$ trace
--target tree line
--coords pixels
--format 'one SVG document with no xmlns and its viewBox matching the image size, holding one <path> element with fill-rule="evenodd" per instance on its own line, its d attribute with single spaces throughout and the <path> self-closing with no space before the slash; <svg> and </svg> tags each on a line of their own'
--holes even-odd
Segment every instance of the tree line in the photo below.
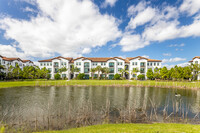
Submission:
<svg viewBox="0 0 200 133">
<path fill-rule="evenodd" d="M 169 69 L 166 68 L 168 67 L 159 68 L 155 68 L 154 71 L 152 69 L 148 69 L 147 74 L 148 75 L 146 75 L 149 80 L 156 80 L 160 79 L 165 80 L 197 80 L 197 76 L 199 75 L 200 71 L 200 65 L 198 64 L 191 64 L 191 65 L 183 67 L 179 66 L 176 65 L 176 66 Z"/>
</svg>

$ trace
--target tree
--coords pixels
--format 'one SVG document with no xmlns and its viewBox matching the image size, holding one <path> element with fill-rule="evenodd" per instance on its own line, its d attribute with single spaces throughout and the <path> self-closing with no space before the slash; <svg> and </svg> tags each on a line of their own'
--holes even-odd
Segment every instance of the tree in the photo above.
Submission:
<svg viewBox="0 0 200 133">
<path fill-rule="evenodd" d="M 4 70 L 5 69 L 3 65 L 0 65 L 0 80 L 5 78 L 5 73 L 1 70 Z"/>
<path fill-rule="evenodd" d="M 85 74 L 84 73 L 80 73 L 79 75 L 78 73 L 77 79 L 82 80 L 85 78 Z"/>
<path fill-rule="evenodd" d="M 100 78 L 100 74 L 102 67 L 100 66 L 98 66 L 95 68 L 98 73 L 98 80 Z"/>
<path fill-rule="evenodd" d="M 66 72 L 68 69 L 65 67 L 63 67 L 58 70 L 59 73 Z"/>
<path fill-rule="evenodd" d="M 57 73 L 54 75 L 54 79 L 59 80 L 61 77 L 59 73 Z"/>
<path fill-rule="evenodd" d="M 137 76 L 137 79 L 140 80 L 144 80 L 145 78 L 145 76 L 141 74 Z"/>
<path fill-rule="evenodd" d="M 160 77 L 160 71 L 161 69 L 156 67 L 154 70 L 154 74 L 153 75 L 154 79 L 160 79 L 161 75 Z"/>
<path fill-rule="evenodd" d="M 150 69 L 152 68 L 148 69 L 147 73 L 147 77 L 148 79 L 153 80 L 154 76 L 152 69 Z"/>
<path fill-rule="evenodd" d="M 95 68 L 91 68 L 90 70 L 92 78 L 93 79 L 94 78 L 94 74 L 96 71 L 96 69 Z"/>
<path fill-rule="evenodd" d="M 132 76 L 134 73 L 134 75 L 138 74 L 136 73 L 139 72 L 139 69 L 137 68 L 133 68 L 133 70 L 131 72 Z"/>
<path fill-rule="evenodd" d="M 13 68 L 12 72 L 13 76 L 13 78 L 18 79 L 21 77 L 22 77 L 22 71 L 18 64 L 15 64 L 17 65 Z"/>
<path fill-rule="evenodd" d="M 114 80 L 120 80 L 120 76 L 117 72 L 114 76 Z"/>
<path fill-rule="evenodd" d="M 193 80 L 197 80 L 196 79 L 200 72 L 200 64 L 191 64 L 190 68 L 193 73 Z"/>
<path fill-rule="evenodd" d="M 123 78 L 125 78 L 125 73 L 129 73 L 127 69 L 126 71 L 127 66 L 125 66 L 125 68 L 120 70 L 120 74 L 121 73 Z"/>
<path fill-rule="evenodd" d="M 163 79 L 167 79 L 167 76 L 168 72 L 167 67 L 163 67 L 160 71 L 161 78 Z"/>
<path fill-rule="evenodd" d="M 188 79 L 188 80 L 192 78 L 192 72 L 189 66 L 187 66 L 183 68 L 183 73 L 184 79 Z"/>
</svg>

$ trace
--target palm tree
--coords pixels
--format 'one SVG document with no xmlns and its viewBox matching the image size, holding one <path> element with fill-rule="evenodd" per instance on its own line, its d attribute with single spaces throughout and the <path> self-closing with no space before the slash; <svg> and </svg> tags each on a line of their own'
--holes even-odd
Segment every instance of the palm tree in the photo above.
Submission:
<svg viewBox="0 0 200 133">
<path fill-rule="evenodd" d="M 133 70 L 131 72 L 132 76 L 134 73 L 134 75 L 138 74 L 136 73 L 139 72 L 138 68 L 133 68 Z"/>
<path fill-rule="evenodd" d="M 3 79 L 5 75 L 3 75 L 5 74 L 1 71 L 5 69 L 3 65 L 0 65 L 0 79 Z"/>
<path fill-rule="evenodd" d="M 110 72 L 109 68 L 107 67 L 102 68 L 105 70 L 103 70 L 105 75 L 105 79 L 107 79 L 107 76 Z"/>
<path fill-rule="evenodd" d="M 78 67 L 74 67 L 74 72 L 77 72 L 79 75 L 80 69 Z"/>
<path fill-rule="evenodd" d="M 91 68 L 90 70 L 92 78 L 93 79 L 94 78 L 94 74 L 96 71 L 96 69 L 95 68 Z"/>
<path fill-rule="evenodd" d="M 62 72 L 66 72 L 68 69 L 65 67 L 60 68 L 58 71 L 61 75 Z M 63 77 L 62 76 L 62 78 L 63 78 Z"/>
<path fill-rule="evenodd" d="M 123 78 L 125 78 L 125 73 L 129 73 L 127 69 L 126 71 L 126 65 L 125 68 L 120 70 L 120 74 L 121 73 Z"/>
<path fill-rule="evenodd" d="M 101 75 L 99 75 L 101 71 L 102 67 L 100 66 L 98 66 L 95 68 L 98 73 L 98 80 L 100 76 Z"/>
<path fill-rule="evenodd" d="M 190 68 L 193 73 L 193 78 L 195 78 L 200 72 L 200 64 L 194 64 L 192 63 L 190 67 Z"/>
</svg>

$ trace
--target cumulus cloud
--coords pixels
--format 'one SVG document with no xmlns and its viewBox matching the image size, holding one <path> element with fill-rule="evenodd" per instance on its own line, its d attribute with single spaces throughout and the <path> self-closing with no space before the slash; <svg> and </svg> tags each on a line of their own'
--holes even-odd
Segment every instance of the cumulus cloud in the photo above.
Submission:
<svg viewBox="0 0 200 133">
<path fill-rule="evenodd" d="M 18 43 L 18 47 L 26 56 L 41 57 L 46 57 L 54 55 L 55 53 L 59 54 L 63 56 L 81 56 L 79 55 L 90 53 L 92 48 L 100 47 L 106 44 L 107 42 L 116 40 L 117 38 L 121 36 L 121 32 L 118 28 L 119 23 L 117 19 L 107 14 L 102 15 L 99 11 L 99 9 L 94 3 L 89 0 L 85 0 L 81 1 L 77 0 L 50 0 L 46 1 L 42 0 L 24 0 L 32 3 L 36 3 L 36 7 L 39 11 L 36 17 L 32 16 L 29 20 L 20 20 L 10 17 L 6 17 L 0 20 L 0 28 L 6 31 L 4 35 L 7 39 L 13 39 Z M 0 49 L 2 49 L 1 45 Z"/>
<path fill-rule="evenodd" d="M 6 45 L 0 44 L 0 55 L 8 57 L 19 57 L 23 59 L 24 57 L 24 59 L 28 57 L 22 52 L 18 51 L 16 46 L 8 45 Z"/>
<path fill-rule="evenodd" d="M 118 0 L 106 0 L 102 3 L 101 7 L 102 5 L 102 8 L 106 8 L 108 6 L 113 7 L 117 1 Z"/>
<path fill-rule="evenodd" d="M 144 55 L 141 57 L 149 58 L 149 56 L 148 55 Z"/>
<path fill-rule="evenodd" d="M 200 11 L 200 1 L 198 0 L 183 0 L 183 2 L 180 7 L 179 10 L 182 12 L 187 12 L 189 16 L 190 15 L 193 15 L 198 12 Z"/>
<path fill-rule="evenodd" d="M 162 63 L 172 63 L 176 62 L 185 61 L 186 59 L 187 58 L 174 57 L 176 58 L 164 59 L 163 58 Z"/>
<path fill-rule="evenodd" d="M 154 42 L 161 42 L 177 38 L 194 37 L 199 37 L 200 35 L 200 14 L 193 17 L 193 21 L 191 24 L 185 25 L 181 25 L 179 18 L 181 13 L 179 10 L 187 0 L 184 0 L 183 4 L 179 7 L 169 6 L 165 6 L 161 8 L 156 7 L 152 7 L 150 4 L 143 1 L 139 3 L 135 7 L 135 5 L 130 6 L 127 11 L 130 18 L 130 20 L 126 28 L 126 32 L 130 34 L 128 37 L 125 34 L 119 44 L 120 45 L 122 46 L 122 51 L 131 51 L 136 50 L 140 48 L 144 48 L 145 46 L 149 45 Z M 144 24 L 144 30 L 140 31 L 140 33 L 139 33 L 135 30 L 139 26 L 143 26 Z M 192 1 L 192 3 L 194 3 L 198 4 L 199 2 L 193 0 L 189 0 L 187 1 Z M 130 36 L 134 36 L 134 39 L 130 40 Z M 180 45 L 175 47 L 181 47 L 185 45 L 183 44 Z"/>
</svg>

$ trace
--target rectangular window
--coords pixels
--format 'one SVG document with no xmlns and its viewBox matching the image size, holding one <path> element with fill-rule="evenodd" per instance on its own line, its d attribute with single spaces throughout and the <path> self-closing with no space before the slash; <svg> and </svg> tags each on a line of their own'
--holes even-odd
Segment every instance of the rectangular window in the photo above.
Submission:
<svg viewBox="0 0 200 133">
<path fill-rule="evenodd" d="M 51 74 L 52 69 L 50 68 L 47 69 L 50 71 Z"/>
<path fill-rule="evenodd" d="M 78 62 L 76 62 L 77 67 L 78 66 Z"/>
<path fill-rule="evenodd" d="M 46 63 L 44 63 L 44 66 L 46 66 Z"/>
<path fill-rule="evenodd" d="M 152 66 L 152 62 L 151 61 L 150 66 Z"/>
<path fill-rule="evenodd" d="M 44 64 L 40 63 L 41 66 Z"/>
<path fill-rule="evenodd" d="M 119 66 L 119 61 L 118 64 Z"/>
<path fill-rule="evenodd" d="M 134 62 L 132 62 L 132 65 L 134 65 Z"/>
<path fill-rule="evenodd" d="M 114 62 L 110 62 L 109 65 L 109 67 L 114 67 Z"/>
<path fill-rule="evenodd" d="M 101 62 L 101 66 L 103 66 L 103 62 Z"/>
<path fill-rule="evenodd" d="M 50 63 L 50 66 L 52 66 L 52 63 Z"/>
<path fill-rule="evenodd" d="M 114 73 L 114 68 L 109 68 L 110 72 L 109 70 L 109 73 Z"/>
<path fill-rule="evenodd" d="M 84 68 L 84 73 L 89 73 L 90 71 L 90 69 L 88 68 Z"/>
<path fill-rule="evenodd" d="M 149 62 L 148 61 L 147 66 L 149 66 Z"/>
<path fill-rule="evenodd" d="M 107 63 L 104 63 L 104 67 L 106 64 Z"/>
<path fill-rule="evenodd" d="M 140 71 L 140 73 L 144 73 L 144 68 L 141 68 Z"/>
<path fill-rule="evenodd" d="M 65 67 L 66 66 L 66 62 L 64 62 Z"/>
<path fill-rule="evenodd" d="M 157 63 L 157 66 L 159 66 L 159 63 Z"/>
<path fill-rule="evenodd" d="M 81 62 L 79 62 L 79 67 L 81 64 Z"/>
<path fill-rule="evenodd" d="M 49 63 L 47 63 L 47 66 L 49 66 Z"/>
<path fill-rule="evenodd" d="M 156 63 L 154 63 L 154 66 L 156 66 Z"/>
<path fill-rule="evenodd" d="M 198 61 L 195 61 L 195 64 L 198 64 Z"/>
<path fill-rule="evenodd" d="M 61 62 L 61 65 L 63 65 L 63 62 Z"/>
<path fill-rule="evenodd" d="M 136 67 L 137 66 L 137 62 L 135 62 Z"/>
<path fill-rule="evenodd" d="M 120 64 L 122 65 L 124 63 L 121 62 Z"/>
</svg>

